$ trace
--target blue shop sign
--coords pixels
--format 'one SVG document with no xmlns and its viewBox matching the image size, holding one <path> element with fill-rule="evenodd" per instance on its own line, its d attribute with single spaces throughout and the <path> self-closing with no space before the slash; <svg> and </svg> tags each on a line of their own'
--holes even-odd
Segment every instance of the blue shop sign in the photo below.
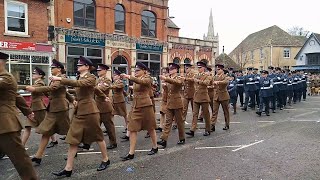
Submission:
<svg viewBox="0 0 320 180">
<path fill-rule="evenodd" d="M 163 52 L 163 45 L 150 45 L 146 44 L 136 43 L 136 48 L 137 50 L 150 51 L 159 52 Z"/>
<path fill-rule="evenodd" d="M 105 46 L 105 40 L 103 39 L 91 38 L 87 37 L 73 36 L 69 35 L 65 35 L 65 42 L 79 44 L 89 45 L 100 46 Z"/>
</svg>

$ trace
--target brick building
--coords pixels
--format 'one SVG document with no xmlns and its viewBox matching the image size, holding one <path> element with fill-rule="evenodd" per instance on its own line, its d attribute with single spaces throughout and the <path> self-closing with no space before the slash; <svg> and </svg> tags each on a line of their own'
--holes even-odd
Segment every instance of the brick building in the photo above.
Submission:
<svg viewBox="0 0 320 180">
<path fill-rule="evenodd" d="M 31 85 L 32 83 L 31 75 L 33 69 L 37 66 L 44 70 L 49 75 L 49 64 L 54 54 L 52 47 L 48 39 L 47 29 L 50 24 L 50 10 L 46 9 L 51 5 L 47 0 L 2 0 L 0 3 L 0 51 L 7 53 L 10 55 L 7 65 L 7 69 L 15 76 L 19 85 Z M 25 94 L 22 90 L 21 94 Z"/>
<path fill-rule="evenodd" d="M 55 46 L 58 52 L 57 57 L 61 62 L 66 63 L 68 76 L 74 77 L 76 72 L 76 66 L 77 58 L 81 55 L 86 56 L 92 60 L 94 64 L 103 63 L 113 66 L 112 67 L 126 73 L 131 73 L 136 62 L 139 61 L 145 63 L 152 71 L 153 76 L 160 74 L 160 68 L 164 59 L 167 59 L 167 49 L 166 45 L 167 37 L 167 32 L 166 23 L 168 7 L 168 0 L 107 0 L 60 0 L 55 2 L 54 6 L 56 41 Z"/>
</svg>

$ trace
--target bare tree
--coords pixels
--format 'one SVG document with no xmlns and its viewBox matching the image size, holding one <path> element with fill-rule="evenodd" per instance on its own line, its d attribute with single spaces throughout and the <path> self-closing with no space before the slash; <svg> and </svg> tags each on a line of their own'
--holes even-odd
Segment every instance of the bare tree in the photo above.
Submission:
<svg viewBox="0 0 320 180">
<path fill-rule="evenodd" d="M 309 31 L 306 30 L 302 27 L 298 26 L 294 26 L 290 28 L 286 31 L 291 35 L 296 36 L 307 36 L 309 32 Z"/>
<path fill-rule="evenodd" d="M 245 68 L 246 64 L 247 64 L 249 59 L 247 55 L 243 46 L 241 44 L 239 48 L 237 48 L 235 55 L 236 53 L 236 61 L 239 66 L 240 66 L 240 70 L 246 69 Z"/>
</svg>

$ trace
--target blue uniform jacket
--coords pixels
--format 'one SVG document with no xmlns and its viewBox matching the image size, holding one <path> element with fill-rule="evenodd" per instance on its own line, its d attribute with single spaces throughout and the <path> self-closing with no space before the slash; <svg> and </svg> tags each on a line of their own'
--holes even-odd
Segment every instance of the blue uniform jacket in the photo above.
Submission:
<svg viewBox="0 0 320 180">
<path fill-rule="evenodd" d="M 240 76 L 236 77 L 237 86 L 237 90 L 242 90 L 243 92 L 244 88 L 244 76 Z"/>
<path fill-rule="evenodd" d="M 271 78 L 267 77 L 265 78 L 261 77 L 259 81 L 260 86 L 260 90 L 259 95 L 261 97 L 269 97 L 273 96 L 273 80 Z"/>
<path fill-rule="evenodd" d="M 295 75 L 291 78 L 293 78 L 293 84 L 292 82 L 293 86 L 293 90 L 298 90 L 299 88 L 298 84 L 299 78 L 297 75 Z"/>
<path fill-rule="evenodd" d="M 277 74 L 272 74 L 274 73 L 270 74 L 269 75 L 268 77 L 272 79 L 273 83 L 273 92 L 275 93 L 279 92 L 279 84 L 283 82 L 278 82 L 281 80 L 275 75 Z"/>
<path fill-rule="evenodd" d="M 255 78 L 256 77 L 252 74 L 244 76 L 244 81 L 245 85 L 244 86 L 244 90 L 247 92 L 252 91 L 250 92 L 255 91 L 256 91 Z"/>
<path fill-rule="evenodd" d="M 228 87 L 227 88 L 230 98 L 237 98 L 237 82 L 235 81 L 229 81 Z"/>
<path fill-rule="evenodd" d="M 293 78 L 292 77 L 288 77 L 287 86 L 287 91 L 293 91 Z"/>
<path fill-rule="evenodd" d="M 260 88 L 260 84 L 259 79 L 260 81 L 260 75 L 258 74 L 255 75 L 255 80 L 256 90 L 259 90 Z"/>
</svg>

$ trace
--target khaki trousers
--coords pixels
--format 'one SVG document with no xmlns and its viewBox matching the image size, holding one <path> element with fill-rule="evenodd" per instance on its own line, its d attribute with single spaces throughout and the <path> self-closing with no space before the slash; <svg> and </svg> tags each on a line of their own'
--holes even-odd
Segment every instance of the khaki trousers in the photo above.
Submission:
<svg viewBox="0 0 320 180">
<path fill-rule="evenodd" d="M 100 113 L 100 117 L 101 121 L 100 123 L 103 123 L 107 131 L 108 136 L 109 138 L 110 144 L 114 145 L 117 144 L 116 139 L 115 126 L 113 120 L 113 116 L 111 112 L 109 113 Z"/>
<path fill-rule="evenodd" d="M 197 127 L 198 118 L 199 114 L 200 107 L 201 107 L 203 114 L 203 115 L 205 122 L 206 132 L 210 132 L 210 119 L 209 106 L 209 102 L 204 102 L 200 103 L 194 102 L 193 105 L 193 117 L 191 131 L 195 131 Z"/>
<path fill-rule="evenodd" d="M 20 137 L 20 132 L 12 132 L 10 133 L 0 134 L 0 151 L 7 155 L 10 159 L 20 176 L 22 180 L 37 180 L 38 178 L 31 161 L 30 158 L 26 152 L 25 147 L 22 145 Z"/>
<path fill-rule="evenodd" d="M 179 136 L 179 140 L 184 140 L 185 138 L 185 124 L 182 115 L 182 108 L 178 108 L 180 109 L 167 109 L 166 116 L 166 120 L 163 132 L 160 138 L 163 140 L 167 141 L 168 137 L 170 133 L 173 121 L 174 120 L 176 121 L 178 129 Z"/>
<path fill-rule="evenodd" d="M 213 102 L 214 108 L 212 116 L 211 122 L 213 126 L 215 125 L 217 121 L 218 113 L 220 105 L 222 106 L 224 114 L 225 121 L 225 125 L 228 126 L 229 126 L 230 121 L 229 108 L 229 100 L 224 100 L 226 101 L 215 101 Z"/>
<path fill-rule="evenodd" d="M 183 120 L 186 121 L 186 118 L 188 110 L 189 102 L 191 103 L 192 110 L 193 112 L 193 98 L 183 98 L 183 110 L 182 114 L 183 116 Z"/>
</svg>

